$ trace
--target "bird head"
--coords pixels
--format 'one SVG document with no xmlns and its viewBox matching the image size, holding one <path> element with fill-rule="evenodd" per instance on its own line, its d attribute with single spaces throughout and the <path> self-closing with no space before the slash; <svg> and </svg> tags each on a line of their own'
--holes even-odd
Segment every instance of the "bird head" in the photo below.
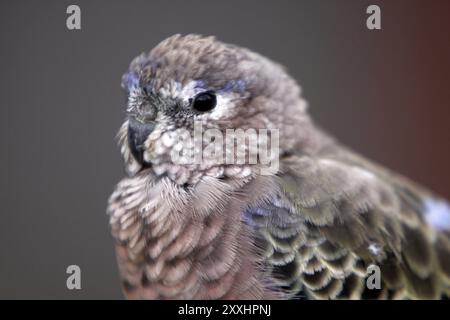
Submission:
<svg viewBox="0 0 450 320">
<path fill-rule="evenodd" d="M 141 54 L 132 61 L 122 80 L 122 87 L 127 91 L 127 117 L 119 132 L 119 142 L 129 176 L 144 172 L 160 178 L 168 178 L 179 185 L 193 185 L 205 176 L 215 177 L 219 179 L 245 179 L 253 175 L 261 164 L 236 161 L 237 145 L 245 144 L 244 153 L 248 156 L 251 151 L 248 135 L 240 142 L 227 143 L 227 132 L 248 134 L 250 129 L 258 135 L 262 130 L 266 130 L 268 144 L 279 149 L 281 153 L 297 147 L 302 139 L 302 128 L 307 126 L 306 104 L 300 97 L 299 85 L 278 65 L 266 58 L 247 49 L 220 42 L 213 37 L 190 35 L 185 36 L 175 35 L 163 41 L 148 53 Z M 213 152 L 203 152 L 214 141 Z M 278 141 L 271 140 L 276 129 Z M 196 141 L 196 133 L 202 140 Z M 227 161 L 226 154 L 232 155 Z M 262 144 L 258 139 L 257 146 Z M 228 161 L 233 157 L 232 164 Z"/>
</svg>

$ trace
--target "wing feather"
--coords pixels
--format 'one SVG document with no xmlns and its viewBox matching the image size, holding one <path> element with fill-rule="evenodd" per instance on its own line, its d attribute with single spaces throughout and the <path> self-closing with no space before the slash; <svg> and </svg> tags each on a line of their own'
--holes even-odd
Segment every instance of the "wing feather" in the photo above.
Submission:
<svg viewBox="0 0 450 320">
<path fill-rule="evenodd" d="M 246 218 L 258 232 L 259 241 L 265 243 L 266 263 L 273 268 L 272 274 L 290 296 L 326 299 L 334 298 L 435 299 L 445 295 L 450 285 L 450 232 L 436 229 L 426 221 L 425 199 L 439 199 L 430 192 L 400 176 L 394 174 L 344 149 L 339 152 L 332 152 L 315 157 L 290 155 L 282 161 L 281 172 L 277 178 L 278 190 L 262 205 L 248 208 L 245 214 Z M 365 286 L 367 267 L 372 264 L 379 266 L 381 271 L 381 289 L 372 292 Z"/>
</svg>

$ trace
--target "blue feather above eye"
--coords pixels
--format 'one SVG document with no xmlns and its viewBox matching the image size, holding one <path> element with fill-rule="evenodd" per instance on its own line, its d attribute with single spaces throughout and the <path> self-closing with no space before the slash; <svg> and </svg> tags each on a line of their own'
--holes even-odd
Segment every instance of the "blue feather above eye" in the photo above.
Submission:
<svg viewBox="0 0 450 320">
<path fill-rule="evenodd" d="M 139 77 L 137 73 L 133 72 L 129 72 L 125 74 L 124 75 L 122 79 L 122 86 L 129 91 L 138 87 L 139 85 Z"/>
<path fill-rule="evenodd" d="M 196 80 L 195 83 L 195 89 L 204 91 L 209 90 L 215 91 L 219 93 L 229 93 L 234 92 L 242 94 L 246 91 L 246 85 L 245 81 L 241 80 L 234 80 L 228 81 L 225 85 L 221 86 L 223 87 L 215 88 L 208 86 L 208 82 L 204 80 Z"/>
<path fill-rule="evenodd" d="M 225 86 L 218 91 L 221 92 L 231 92 L 244 93 L 246 89 L 246 86 L 245 81 L 241 80 L 230 80 L 232 81 L 227 82 Z"/>
</svg>

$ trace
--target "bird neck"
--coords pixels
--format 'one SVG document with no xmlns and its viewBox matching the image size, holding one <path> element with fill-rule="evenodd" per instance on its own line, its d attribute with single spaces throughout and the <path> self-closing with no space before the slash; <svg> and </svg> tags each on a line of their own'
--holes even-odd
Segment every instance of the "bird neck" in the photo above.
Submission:
<svg viewBox="0 0 450 320">
<path fill-rule="evenodd" d="M 251 229 L 243 222 L 242 215 L 245 203 L 241 197 L 261 197 L 264 188 L 260 189 L 261 195 L 245 189 L 250 183 L 231 187 L 227 190 L 219 192 L 214 188 L 225 188 L 225 184 L 215 184 L 211 182 L 203 187 L 221 196 L 208 200 L 208 210 L 198 211 L 202 205 L 183 202 L 170 184 L 156 184 L 149 189 L 136 211 L 141 222 L 140 234 L 138 238 L 144 240 L 133 243 L 132 238 L 123 240 L 124 245 L 119 247 L 118 254 L 134 272 L 131 279 L 140 279 L 136 285 L 123 288 L 128 298 L 163 299 L 251 299 L 274 298 L 273 294 L 266 286 L 262 272 L 259 267 L 260 259 Z M 123 275 L 127 275 L 128 270 L 121 270 Z M 202 186 L 196 186 L 198 191 Z M 207 199 L 208 194 L 202 196 Z M 198 194 L 195 198 L 202 198 Z M 136 196 L 130 193 L 129 197 Z"/>
</svg>

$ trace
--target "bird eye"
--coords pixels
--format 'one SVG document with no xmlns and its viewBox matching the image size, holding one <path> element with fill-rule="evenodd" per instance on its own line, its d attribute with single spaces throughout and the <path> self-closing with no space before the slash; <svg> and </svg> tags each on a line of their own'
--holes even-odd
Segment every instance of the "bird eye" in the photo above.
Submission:
<svg viewBox="0 0 450 320">
<path fill-rule="evenodd" d="M 208 92 L 203 92 L 196 95 L 192 103 L 192 107 L 196 110 L 202 112 L 206 112 L 211 110 L 215 107 L 217 103 L 217 99 L 215 93 L 210 91 L 206 91 Z"/>
</svg>

